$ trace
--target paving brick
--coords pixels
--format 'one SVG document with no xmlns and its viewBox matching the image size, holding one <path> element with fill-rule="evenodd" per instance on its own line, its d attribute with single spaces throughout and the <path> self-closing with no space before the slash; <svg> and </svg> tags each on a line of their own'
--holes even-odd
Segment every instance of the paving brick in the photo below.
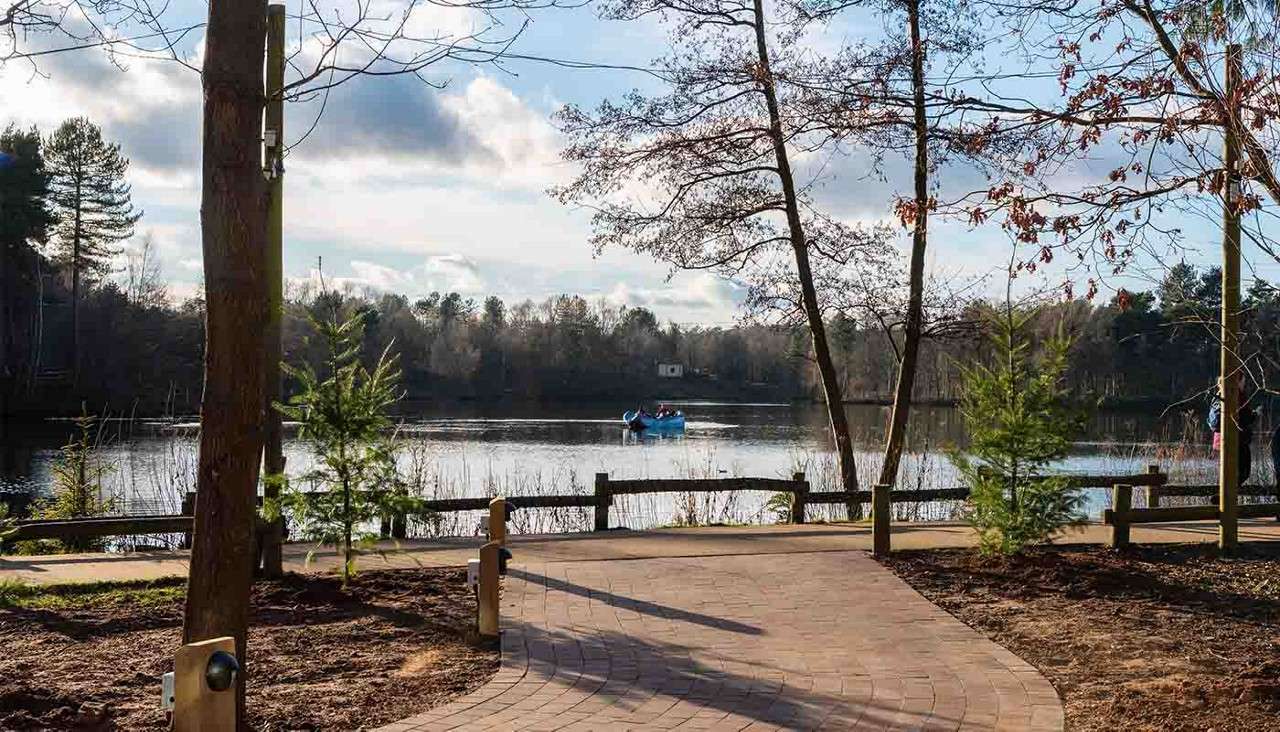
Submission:
<svg viewBox="0 0 1280 732">
<path fill-rule="evenodd" d="M 700 557 L 666 557 L 612 561 L 515 563 L 505 582 L 501 671 L 494 681 L 460 700 L 384 728 L 382 732 L 445 729 L 649 730 L 672 729 L 757 730 L 791 729 L 1062 730 L 1063 714 L 1056 692 L 1034 668 L 940 610 L 859 550 Z"/>
</svg>

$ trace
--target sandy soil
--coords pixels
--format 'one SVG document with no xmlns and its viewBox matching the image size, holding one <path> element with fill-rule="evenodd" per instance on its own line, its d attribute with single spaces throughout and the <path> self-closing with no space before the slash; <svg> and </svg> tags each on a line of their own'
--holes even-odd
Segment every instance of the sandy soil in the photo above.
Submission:
<svg viewBox="0 0 1280 732">
<path fill-rule="evenodd" d="M 255 585 L 250 640 L 248 706 L 253 727 L 260 730 L 347 730 L 378 726 L 419 712 L 479 687 L 497 671 L 498 651 L 469 643 L 475 601 L 465 586 L 465 572 L 458 569 L 367 571 L 356 576 L 345 593 L 331 576 L 297 575 Z M 159 677 L 173 668 L 172 655 L 180 639 L 182 604 L 176 601 L 151 607 L 123 604 L 73 610 L 0 609 L 0 637 L 4 638 L 0 667 L 0 730 L 57 729 L 98 730 L 166 728 L 166 716 L 159 708 Z"/>
<path fill-rule="evenodd" d="M 1100 547 L 1049 548 L 1015 559 L 987 561 L 968 550 L 939 550 L 899 553 L 886 564 L 929 599 L 1039 668 L 1051 680 L 1064 701 L 1068 730 L 1216 730 L 1280 730 L 1280 546 L 1256 545 L 1229 559 L 1218 558 L 1213 547 L 1168 545 L 1143 547 L 1120 553 Z"/>
</svg>

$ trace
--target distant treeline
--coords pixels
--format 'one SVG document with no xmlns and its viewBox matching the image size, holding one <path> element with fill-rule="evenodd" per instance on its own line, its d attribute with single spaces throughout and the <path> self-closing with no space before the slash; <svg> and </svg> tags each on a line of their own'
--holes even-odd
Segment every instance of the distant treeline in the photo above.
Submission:
<svg viewBox="0 0 1280 732">
<path fill-rule="evenodd" d="M 819 398 L 804 329 L 751 324 L 728 327 L 686 327 L 662 322 L 646 308 L 615 306 L 573 295 L 509 304 L 495 295 L 478 301 L 455 293 L 434 293 L 423 299 L 369 292 L 322 293 L 305 286 L 289 295 L 284 320 L 285 355 L 289 363 L 318 362 L 319 352 L 308 341 L 308 312 L 331 312 L 333 305 L 364 317 L 364 354 L 371 361 L 389 345 L 400 358 L 409 409 L 445 400 L 635 401 L 684 397 L 786 400 Z M 158 287 L 104 279 L 85 292 L 81 308 L 82 369 L 74 384 L 70 369 L 58 366 L 68 320 L 65 290 L 54 276 L 45 283 L 39 306 L 17 307 L 31 322 L 11 344 L 10 404 L 16 413 L 74 413 L 84 401 L 91 411 L 146 415 L 193 413 L 199 409 L 203 339 L 203 301 L 197 297 L 174 306 Z M 1165 281 L 1152 292 L 1123 293 L 1105 305 L 1079 301 L 1042 306 L 1035 323 L 1043 335 L 1061 326 L 1075 335 L 1069 381 L 1078 389 L 1114 403 L 1167 403 L 1191 397 L 1211 386 L 1217 372 L 1218 271 L 1198 271 L 1186 264 L 1173 267 Z M 888 400 L 895 373 L 895 350 L 880 327 L 837 316 L 830 322 L 834 351 L 850 401 Z M 958 397 L 960 366 L 988 354 L 977 326 L 924 344 L 916 393 L 919 401 L 950 402 Z M 1258 380 L 1272 374 L 1280 343 L 1280 299 L 1269 285 L 1255 281 L 1246 298 L 1246 355 Z M 974 302 L 961 320 L 979 323 L 990 304 Z M 682 378 L 659 377 L 657 364 L 679 364 Z M 56 270 L 47 262 L 35 262 L 36 269 Z"/>
<path fill-rule="evenodd" d="M 153 248 L 146 236 L 124 247 L 141 215 L 133 210 L 125 177 L 128 162 L 88 119 L 68 119 L 50 137 L 9 125 L 0 135 L 0 322 L 0 412 L 35 416 L 89 412 L 138 415 L 191 414 L 200 409 L 205 305 L 198 296 L 176 305 L 164 286 Z M 662 324 L 651 310 L 562 295 L 535 302 L 506 303 L 498 295 L 476 300 L 450 291 L 419 299 L 369 291 L 323 292 L 313 285 L 296 288 L 285 302 L 284 354 L 292 364 L 319 359 L 306 341 L 308 311 L 360 313 L 364 323 L 364 355 L 371 360 L 389 346 L 399 355 L 409 410 L 443 400 L 647 401 L 691 397 L 758 400 L 812 400 L 820 397 L 806 328 L 748 324 L 725 328 Z M 1062 326 L 1075 337 L 1069 380 L 1076 389 L 1114 403 L 1172 403 L 1210 390 L 1218 370 L 1219 271 L 1177 264 L 1151 292 L 1121 293 L 1106 304 L 1078 300 L 1041 306 L 1034 324 L 1043 336 Z M 886 403 L 892 395 L 902 326 L 862 313 L 829 319 L 829 336 L 845 399 Z M 940 315 L 947 326 L 922 345 L 914 394 L 917 401 L 951 402 L 957 399 L 962 365 L 990 356 L 980 326 L 991 304 L 975 301 Z M 1254 280 L 1245 299 L 1244 355 L 1255 385 L 1274 385 L 1280 346 L 1280 300 L 1273 286 Z M 659 376 L 659 364 L 678 366 L 679 378 Z"/>
</svg>

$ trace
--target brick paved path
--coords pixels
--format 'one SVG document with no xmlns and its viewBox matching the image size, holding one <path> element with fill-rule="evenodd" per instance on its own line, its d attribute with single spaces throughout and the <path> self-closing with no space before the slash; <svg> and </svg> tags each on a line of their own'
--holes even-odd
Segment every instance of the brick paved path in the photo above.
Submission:
<svg viewBox="0 0 1280 732">
<path fill-rule="evenodd" d="M 931 604 L 860 551 L 513 565 L 503 592 L 502 668 L 492 682 L 462 699 L 384 728 L 384 732 L 457 729 L 598 730 L 659 729 L 926 729 L 1061 730 L 1063 712 L 1055 691 L 1035 669 Z"/>
</svg>

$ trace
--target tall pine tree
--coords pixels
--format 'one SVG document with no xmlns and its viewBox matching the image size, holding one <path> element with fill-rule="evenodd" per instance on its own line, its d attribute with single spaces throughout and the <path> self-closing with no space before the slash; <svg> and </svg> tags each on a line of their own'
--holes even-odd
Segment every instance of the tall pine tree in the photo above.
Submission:
<svg viewBox="0 0 1280 732">
<path fill-rule="evenodd" d="M 31 362 L 31 347 L 21 342 L 21 334 L 29 332 L 24 314 L 30 312 L 34 277 L 31 265 L 38 255 L 33 245 L 44 240 L 51 219 L 45 200 L 49 183 L 41 148 L 42 142 L 37 128 L 23 130 L 11 124 L 0 135 L 0 416 L 9 414 L 9 400 L 24 366 Z"/>
<path fill-rule="evenodd" d="M 100 278 L 110 273 L 112 260 L 120 251 L 118 243 L 132 236 L 141 212 L 134 210 L 131 201 L 131 188 L 124 178 L 130 161 L 121 154 L 119 144 L 105 142 L 98 127 L 85 118 L 72 118 L 60 125 L 46 143 L 45 155 L 50 175 L 49 200 L 57 221 L 52 237 L 57 259 L 72 271 L 72 314 L 71 355 L 73 371 L 77 376 L 81 359 L 79 340 L 80 305 L 83 282 Z"/>
</svg>

